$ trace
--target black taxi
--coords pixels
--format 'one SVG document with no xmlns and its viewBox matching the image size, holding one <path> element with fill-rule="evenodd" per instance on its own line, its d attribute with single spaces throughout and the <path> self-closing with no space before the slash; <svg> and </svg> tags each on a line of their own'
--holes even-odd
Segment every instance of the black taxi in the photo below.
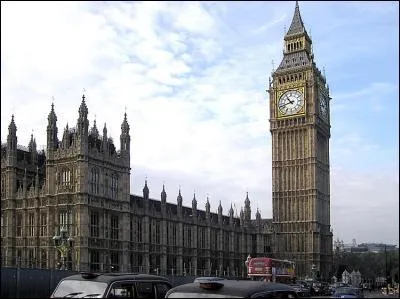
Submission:
<svg viewBox="0 0 400 299">
<path fill-rule="evenodd" d="M 168 290 L 173 286 L 167 278 L 160 276 L 146 274 L 126 273 L 114 273 L 82 273 L 69 276 L 61 280 L 53 292 L 50 298 L 137 298 L 150 298 L 155 299 L 164 298 Z"/>
<path fill-rule="evenodd" d="M 193 283 L 184 284 L 173 288 L 168 291 L 165 298 L 298 298 L 296 291 L 288 285 L 284 284 L 261 281 L 239 280 L 232 280 L 216 277 L 201 277 L 195 279 Z"/>
</svg>

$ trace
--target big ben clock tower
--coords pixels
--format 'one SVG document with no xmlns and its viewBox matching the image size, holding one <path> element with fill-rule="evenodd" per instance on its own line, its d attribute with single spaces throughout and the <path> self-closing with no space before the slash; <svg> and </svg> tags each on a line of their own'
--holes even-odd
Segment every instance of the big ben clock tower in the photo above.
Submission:
<svg viewBox="0 0 400 299">
<path fill-rule="evenodd" d="M 272 180 L 273 222 L 275 226 L 277 237 L 274 253 L 275 258 L 295 260 L 297 276 L 313 276 L 317 278 L 326 279 L 330 275 L 332 264 L 332 234 L 330 228 L 330 174 L 329 169 L 330 103 L 329 90 L 325 77 L 315 65 L 312 49 L 312 41 L 305 29 L 300 13 L 297 0 L 291 25 L 284 38 L 284 45 L 283 58 L 279 66 L 272 74 L 269 85 L 270 111 L 270 129 L 272 136 Z"/>
</svg>

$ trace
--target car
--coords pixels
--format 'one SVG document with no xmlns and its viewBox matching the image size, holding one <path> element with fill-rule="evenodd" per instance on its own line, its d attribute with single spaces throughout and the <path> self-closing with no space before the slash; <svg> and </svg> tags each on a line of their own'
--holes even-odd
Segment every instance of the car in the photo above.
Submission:
<svg viewBox="0 0 400 299">
<path fill-rule="evenodd" d="M 296 292 L 299 297 L 309 297 L 311 296 L 310 292 L 310 288 L 299 283 L 295 284 L 289 284 Z"/>
<path fill-rule="evenodd" d="M 240 280 L 230 280 L 218 277 L 201 277 L 195 279 L 193 283 L 189 283 L 174 287 L 167 292 L 165 298 L 298 298 L 296 291 L 288 285 L 280 283 L 275 283 L 262 281 Z"/>
<path fill-rule="evenodd" d="M 341 282 L 335 282 L 337 283 L 330 284 L 328 288 L 328 295 L 333 295 L 335 291 L 337 288 L 349 286 L 348 284 Z"/>
<path fill-rule="evenodd" d="M 362 289 L 354 287 L 337 287 L 335 291 L 331 297 L 332 298 L 364 298 L 364 293 L 363 295 Z"/>
<path fill-rule="evenodd" d="M 82 272 L 82 273 L 69 276 L 61 280 L 53 292 L 50 298 L 73 298 L 147 298 L 155 299 L 164 298 L 167 291 L 171 289 L 172 285 L 168 279 L 161 276 L 144 274 L 130 273 L 94 273 Z"/>
</svg>

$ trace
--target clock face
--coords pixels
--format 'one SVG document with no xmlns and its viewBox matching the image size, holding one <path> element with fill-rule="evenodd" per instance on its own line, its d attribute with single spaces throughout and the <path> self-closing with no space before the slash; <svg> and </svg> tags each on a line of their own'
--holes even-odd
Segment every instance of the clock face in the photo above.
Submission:
<svg viewBox="0 0 400 299">
<path fill-rule="evenodd" d="M 289 90 L 284 93 L 280 98 L 278 103 L 278 107 L 280 111 L 283 115 L 292 115 L 297 113 L 301 110 L 304 105 L 304 97 L 302 93 L 300 91 L 296 90 Z"/>
<path fill-rule="evenodd" d="M 325 118 L 327 118 L 328 112 L 328 107 L 327 98 L 325 96 L 321 95 L 320 98 L 319 105 L 320 103 L 320 111 L 321 115 Z"/>
</svg>

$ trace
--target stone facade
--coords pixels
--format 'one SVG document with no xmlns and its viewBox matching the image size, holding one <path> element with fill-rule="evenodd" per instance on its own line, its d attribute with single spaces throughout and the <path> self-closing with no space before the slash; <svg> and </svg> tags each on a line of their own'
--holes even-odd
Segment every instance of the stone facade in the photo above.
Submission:
<svg viewBox="0 0 400 299">
<path fill-rule="evenodd" d="M 332 234 L 330 226 L 330 186 L 329 153 L 330 124 L 329 109 L 329 88 L 324 74 L 320 72 L 315 63 L 312 48 L 312 41 L 304 27 L 297 1 L 291 25 L 284 38 L 285 47 L 282 61 L 277 69 L 273 70 L 272 77 L 269 81 L 270 115 L 270 129 L 272 136 L 272 181 L 273 223 L 277 230 L 277 245 L 274 249 L 274 256 L 296 261 L 296 274 L 303 277 L 312 273 L 318 277 L 327 279 L 331 275 L 332 259 Z"/>
<path fill-rule="evenodd" d="M 54 248 L 53 236 L 59 233 L 62 226 L 74 240 L 73 249 L 69 253 L 67 259 L 68 268 L 81 271 L 136 271 L 166 275 L 220 275 L 245 276 L 244 262 L 249 254 L 256 256 L 269 256 L 272 251 L 272 219 L 262 219 L 258 210 L 255 220 L 251 220 L 251 205 L 247 194 L 240 217 L 235 217 L 233 207 L 225 216 L 220 202 L 217 213 L 211 213 L 208 199 L 204 210 L 197 208 L 197 199 L 193 196 L 192 207 L 182 206 L 182 197 L 179 189 L 176 203 L 167 202 L 167 194 L 164 186 L 159 200 L 151 199 L 146 180 L 142 196 L 130 195 L 130 142 L 129 127 L 126 113 L 121 126 L 120 151 L 116 150 L 112 139 L 107 137 L 106 124 L 100 136 L 95 122 L 89 131 L 88 110 L 83 96 L 79 111 L 76 127 L 63 129 L 62 141 L 58 140 L 57 119 L 53 104 L 48 118 L 46 151 L 37 151 L 33 135 L 27 148 L 17 145 L 17 129 L 13 115 L 9 128 L 7 143 L 2 145 L 1 166 L 1 226 L 2 266 L 13 266 L 54 268 L 60 260 L 59 252 Z"/>
</svg>

